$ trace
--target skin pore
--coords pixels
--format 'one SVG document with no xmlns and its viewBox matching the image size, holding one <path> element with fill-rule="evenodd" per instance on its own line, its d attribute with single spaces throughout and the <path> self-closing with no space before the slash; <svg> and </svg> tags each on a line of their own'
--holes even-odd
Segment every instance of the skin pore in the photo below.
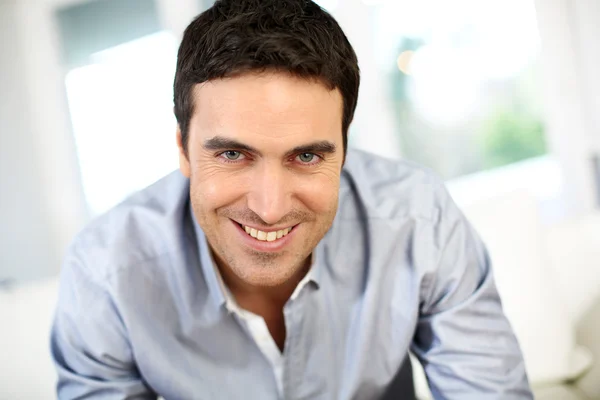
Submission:
<svg viewBox="0 0 600 400">
<path fill-rule="evenodd" d="M 342 96 L 338 90 L 330 90 L 318 80 L 302 79 L 279 71 L 249 74 L 206 82 L 195 87 L 194 94 L 194 114 L 190 122 L 189 140 L 186 153 L 177 132 L 181 171 L 190 181 L 190 196 L 194 215 L 206 236 L 216 262 L 225 283 L 241 307 L 263 317 L 276 343 L 282 350 L 285 339 L 283 307 L 300 281 L 310 269 L 310 254 L 331 226 L 337 210 L 340 176 L 344 157 L 342 137 Z"/>
</svg>

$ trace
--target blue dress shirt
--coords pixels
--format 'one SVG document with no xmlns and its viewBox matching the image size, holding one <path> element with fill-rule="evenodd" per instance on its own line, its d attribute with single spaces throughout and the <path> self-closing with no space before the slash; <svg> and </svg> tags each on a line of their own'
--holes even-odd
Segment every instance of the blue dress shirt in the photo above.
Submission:
<svg viewBox="0 0 600 400">
<path fill-rule="evenodd" d="M 421 360 L 435 399 L 532 399 L 520 347 L 503 313 L 485 246 L 449 196 L 442 182 L 429 172 L 410 163 L 385 159 L 350 149 L 341 179 L 338 212 L 331 228 L 315 250 L 309 279 L 283 307 L 287 335 L 281 361 L 280 390 L 275 370 L 238 314 L 229 309 L 203 233 L 192 215 L 189 200 L 189 181 L 176 171 L 94 221 L 74 239 L 61 273 L 59 301 L 52 331 L 51 348 L 59 374 L 58 395 L 60 399 L 90 398 L 99 399 L 148 398 L 187 399 L 320 399 L 325 400 L 376 399 L 385 391 L 410 349 Z"/>
</svg>

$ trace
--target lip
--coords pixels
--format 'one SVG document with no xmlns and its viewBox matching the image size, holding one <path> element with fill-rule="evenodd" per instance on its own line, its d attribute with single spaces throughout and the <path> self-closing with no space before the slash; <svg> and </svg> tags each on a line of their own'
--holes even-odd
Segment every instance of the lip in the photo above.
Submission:
<svg viewBox="0 0 600 400">
<path fill-rule="evenodd" d="M 271 242 L 265 241 L 260 241 L 247 234 L 240 224 L 232 220 L 230 220 L 237 231 L 241 237 L 242 242 L 247 246 L 256 251 L 265 252 L 277 252 L 282 251 L 287 244 L 292 240 L 295 235 L 298 225 L 295 225 L 291 231 L 285 236 L 281 238 Z"/>
</svg>

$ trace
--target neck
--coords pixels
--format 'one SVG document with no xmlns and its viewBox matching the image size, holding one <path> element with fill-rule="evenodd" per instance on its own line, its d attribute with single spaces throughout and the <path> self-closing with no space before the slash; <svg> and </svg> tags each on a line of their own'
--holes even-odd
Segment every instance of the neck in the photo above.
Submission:
<svg viewBox="0 0 600 400">
<path fill-rule="evenodd" d="M 258 286 L 249 284 L 238 277 L 224 263 L 216 262 L 224 282 L 240 306 L 244 309 L 266 317 L 268 314 L 281 312 L 285 304 L 289 299 L 301 280 L 303 279 L 310 269 L 310 255 L 305 261 L 303 267 L 298 270 L 291 278 L 279 285 L 275 286 Z"/>
</svg>

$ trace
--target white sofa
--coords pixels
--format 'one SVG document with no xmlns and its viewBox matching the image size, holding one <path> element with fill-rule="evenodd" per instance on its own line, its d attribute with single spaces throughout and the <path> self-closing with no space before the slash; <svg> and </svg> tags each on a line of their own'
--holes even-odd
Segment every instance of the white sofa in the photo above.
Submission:
<svg viewBox="0 0 600 400">
<path fill-rule="evenodd" d="M 518 336 L 523 349 L 530 378 L 535 387 L 536 398 L 543 400 L 587 400 L 600 399 L 600 213 L 564 222 L 555 226 L 545 227 L 539 222 L 535 201 L 525 192 L 516 192 L 469 204 L 461 205 L 486 242 L 495 265 L 495 274 L 506 312 Z M 32 283 L 0 291 L 0 399 L 42 400 L 55 398 L 54 389 L 55 375 L 48 351 L 49 331 L 56 296 L 57 284 L 56 278 L 42 282 Z M 419 366 L 415 365 L 415 380 L 419 397 L 428 398 L 425 379 Z"/>
</svg>

